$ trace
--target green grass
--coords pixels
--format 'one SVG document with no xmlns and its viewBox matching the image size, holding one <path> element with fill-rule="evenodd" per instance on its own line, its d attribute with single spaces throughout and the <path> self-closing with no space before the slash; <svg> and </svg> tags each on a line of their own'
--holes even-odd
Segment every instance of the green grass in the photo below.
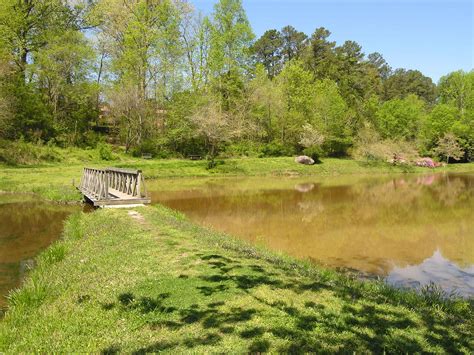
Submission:
<svg viewBox="0 0 474 355">
<path fill-rule="evenodd" d="M 0 352 L 123 352 L 140 353 L 161 351 L 173 353 L 190 352 L 350 352 L 412 352 L 469 353 L 473 348 L 473 307 L 467 300 L 444 300 L 435 292 L 427 292 L 423 295 L 395 290 L 379 282 L 361 282 L 328 270 L 255 248 L 227 236 L 193 225 L 178 213 L 159 206 L 135 209 L 135 216 L 124 210 L 101 210 L 94 213 L 73 215 L 65 225 L 64 239 L 38 257 L 38 264 L 23 287 L 10 296 L 11 307 L 0 325 Z"/>
<path fill-rule="evenodd" d="M 195 161 L 174 159 L 168 160 L 146 160 L 117 155 L 117 159 L 113 161 L 102 161 L 98 159 L 95 151 L 88 151 L 72 150 L 70 156 L 62 162 L 33 166 L 11 167 L 0 164 L 0 191 L 25 192 L 33 192 L 49 200 L 64 202 L 80 201 L 80 195 L 72 184 L 79 184 L 83 166 L 104 167 L 111 166 L 142 169 L 147 179 L 156 178 L 228 176 L 276 176 L 287 175 L 291 176 L 306 175 L 331 176 L 346 174 L 370 174 L 411 172 L 416 173 L 426 173 L 432 171 L 425 168 L 406 168 L 394 166 L 387 164 L 369 164 L 347 159 L 324 159 L 322 164 L 307 166 L 296 164 L 292 157 L 272 158 L 250 158 L 228 159 L 222 164 L 211 170 L 206 169 L 206 161 Z M 454 164 L 434 171 L 453 171 L 474 172 L 474 163 L 468 164 Z"/>
</svg>

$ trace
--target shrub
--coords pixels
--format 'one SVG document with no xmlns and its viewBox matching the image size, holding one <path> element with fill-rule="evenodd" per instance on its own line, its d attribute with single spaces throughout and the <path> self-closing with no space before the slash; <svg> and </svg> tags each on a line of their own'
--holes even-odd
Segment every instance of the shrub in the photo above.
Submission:
<svg viewBox="0 0 474 355">
<path fill-rule="evenodd" d="M 255 157 L 259 156 L 259 153 L 261 149 L 260 145 L 257 143 L 249 141 L 241 141 L 227 146 L 223 155 L 227 157 L 239 157 L 243 156 L 250 157 Z"/>
<path fill-rule="evenodd" d="M 99 151 L 99 156 L 101 160 L 109 161 L 114 159 L 114 156 L 112 152 L 111 146 L 106 143 L 100 143 L 97 145 L 98 153 Z"/>
<path fill-rule="evenodd" d="M 411 142 L 386 140 L 385 140 L 383 141 L 379 141 L 366 144 L 358 144 L 354 150 L 353 155 L 356 159 L 365 160 L 371 162 L 385 162 L 392 161 L 396 155 L 401 162 L 412 162 L 419 158 L 418 152 Z"/>
<path fill-rule="evenodd" d="M 207 157 L 208 160 L 207 161 L 206 169 L 208 170 L 212 170 L 213 169 L 219 165 L 224 165 L 225 163 L 225 161 L 223 160 L 216 160 L 210 157 Z"/>
<path fill-rule="evenodd" d="M 102 138 L 102 140 L 105 138 L 98 133 L 91 130 L 87 130 L 82 136 L 82 141 L 80 142 L 80 146 L 84 148 L 87 147 L 96 147 L 100 142 Z"/>
<path fill-rule="evenodd" d="M 29 165 L 38 164 L 44 162 L 56 162 L 61 161 L 63 157 L 55 147 L 51 145 L 37 144 L 30 143 L 20 139 L 17 141 L 0 141 L 0 161 L 10 165 Z"/>
<path fill-rule="evenodd" d="M 157 152 L 157 146 L 155 142 L 151 140 L 146 140 L 134 147 L 131 151 L 132 156 L 136 157 L 140 157 L 144 154 L 149 154 L 153 156 L 155 156 Z"/>
<path fill-rule="evenodd" d="M 293 147 L 283 145 L 283 144 L 277 141 L 273 141 L 271 142 L 266 144 L 261 148 L 260 155 L 262 157 L 270 157 L 287 156 L 291 156 L 295 154 L 295 151 Z"/>
<path fill-rule="evenodd" d="M 353 141 L 351 137 L 346 137 L 342 138 L 336 137 L 330 137 L 325 140 L 322 146 L 325 155 L 332 157 L 344 157 L 348 155 L 348 151 L 353 145 Z"/>
<path fill-rule="evenodd" d="M 304 154 L 310 157 L 314 160 L 315 163 L 319 163 L 321 162 L 320 158 L 322 157 L 323 153 L 321 147 L 317 146 L 314 146 L 306 148 L 303 151 Z"/>
</svg>

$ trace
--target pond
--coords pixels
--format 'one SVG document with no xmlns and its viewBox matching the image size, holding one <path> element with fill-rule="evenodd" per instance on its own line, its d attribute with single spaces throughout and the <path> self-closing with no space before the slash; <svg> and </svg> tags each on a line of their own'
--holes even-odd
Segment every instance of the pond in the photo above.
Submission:
<svg viewBox="0 0 474 355">
<path fill-rule="evenodd" d="M 384 277 L 387 282 L 398 287 L 421 287 L 432 282 L 440 286 L 447 292 L 466 297 L 474 296 L 474 174 L 447 174 L 439 173 L 426 175 L 373 176 L 346 176 L 327 178 L 308 177 L 300 178 L 267 177 L 263 178 L 233 178 L 157 180 L 146 183 L 154 203 L 160 203 L 184 213 L 193 221 L 268 248 L 330 267 L 353 270 L 368 276 L 378 275 Z"/>
<path fill-rule="evenodd" d="M 32 267 L 34 257 L 60 237 L 64 221 L 72 212 L 79 211 L 84 207 L 62 205 L 40 201 L 32 195 L 5 194 L 1 192 L 0 197 L 0 310 L 6 307 L 6 297 L 9 291 L 19 286 L 26 273 Z"/>
</svg>

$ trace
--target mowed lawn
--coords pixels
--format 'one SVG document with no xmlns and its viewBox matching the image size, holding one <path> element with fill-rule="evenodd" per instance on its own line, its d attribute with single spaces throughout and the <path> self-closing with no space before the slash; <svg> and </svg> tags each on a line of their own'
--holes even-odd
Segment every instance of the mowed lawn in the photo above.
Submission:
<svg viewBox="0 0 474 355">
<path fill-rule="evenodd" d="M 378 282 L 361 282 L 339 274 L 254 248 L 226 236 L 192 225 L 179 213 L 157 206 L 131 210 L 105 210 L 71 216 L 66 225 L 63 240 L 55 244 L 39 257 L 39 263 L 22 289 L 12 294 L 10 310 L 0 325 L 0 352 L 12 353 L 27 352 L 123 352 L 140 353 L 160 351 L 173 353 L 190 352 L 346 352 L 413 352 L 470 353 L 473 348 L 473 308 L 469 301 L 444 301 L 431 292 L 423 296 L 397 291 Z"/>
</svg>

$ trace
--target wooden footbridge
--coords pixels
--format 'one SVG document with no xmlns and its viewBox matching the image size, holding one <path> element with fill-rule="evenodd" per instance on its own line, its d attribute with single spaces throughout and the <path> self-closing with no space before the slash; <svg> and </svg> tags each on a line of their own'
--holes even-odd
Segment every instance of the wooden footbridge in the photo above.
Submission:
<svg viewBox="0 0 474 355">
<path fill-rule="evenodd" d="M 94 206 L 101 207 L 130 207 L 140 205 L 148 204 L 152 201 L 148 196 L 143 175 L 141 170 L 133 170 L 113 168 L 100 169 L 92 168 L 84 168 L 83 174 L 80 184 L 78 188 L 87 200 L 89 200 Z"/>
</svg>

